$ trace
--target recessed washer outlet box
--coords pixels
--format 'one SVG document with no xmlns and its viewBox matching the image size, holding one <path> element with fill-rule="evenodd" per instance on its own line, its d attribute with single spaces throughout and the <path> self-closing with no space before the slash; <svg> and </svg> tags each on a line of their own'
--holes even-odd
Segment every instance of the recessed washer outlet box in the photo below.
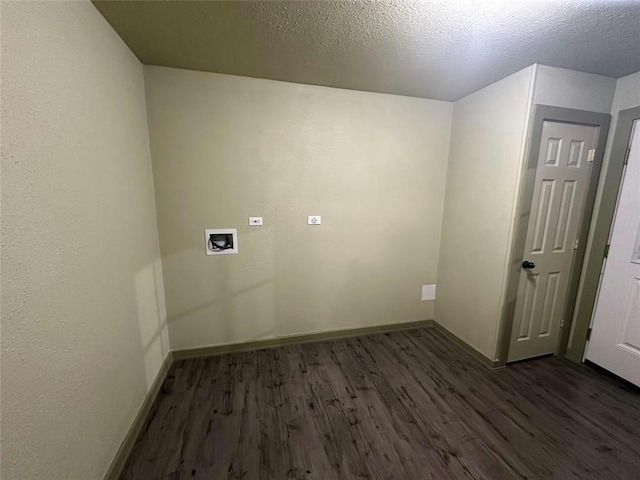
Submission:
<svg viewBox="0 0 640 480">
<path fill-rule="evenodd" d="M 233 228 L 229 228 L 225 229 L 205 229 L 205 235 L 206 255 L 215 255 L 234 254 L 238 253 L 238 248 L 237 229 Z"/>
</svg>

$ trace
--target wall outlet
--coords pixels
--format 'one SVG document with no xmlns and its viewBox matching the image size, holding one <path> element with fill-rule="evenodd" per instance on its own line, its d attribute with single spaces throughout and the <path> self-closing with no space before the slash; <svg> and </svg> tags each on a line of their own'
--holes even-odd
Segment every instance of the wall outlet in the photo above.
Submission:
<svg viewBox="0 0 640 480">
<path fill-rule="evenodd" d="M 308 225 L 320 225 L 321 223 L 321 216 L 315 215 L 313 216 L 308 216 Z"/>
<path fill-rule="evenodd" d="M 423 285 L 422 287 L 421 300 L 424 301 L 435 300 L 436 294 L 436 286 L 437 285 L 434 284 L 430 285 Z"/>
<path fill-rule="evenodd" d="M 263 217 L 249 217 L 249 222 L 247 223 L 251 226 L 262 226 L 263 224 Z"/>
</svg>

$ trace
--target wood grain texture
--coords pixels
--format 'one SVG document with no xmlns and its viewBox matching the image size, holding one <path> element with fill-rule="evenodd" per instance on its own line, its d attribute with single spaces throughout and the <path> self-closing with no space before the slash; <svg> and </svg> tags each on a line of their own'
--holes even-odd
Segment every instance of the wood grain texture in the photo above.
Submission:
<svg viewBox="0 0 640 480">
<path fill-rule="evenodd" d="M 640 395 L 638 391 L 589 367 L 551 357 L 518 364 L 492 372 L 433 327 L 414 330 L 203 358 L 176 361 L 170 371 L 170 391 L 159 395 L 121 478 L 126 479 L 186 478 L 215 479 L 571 479 L 625 479 L 640 478 Z"/>
</svg>

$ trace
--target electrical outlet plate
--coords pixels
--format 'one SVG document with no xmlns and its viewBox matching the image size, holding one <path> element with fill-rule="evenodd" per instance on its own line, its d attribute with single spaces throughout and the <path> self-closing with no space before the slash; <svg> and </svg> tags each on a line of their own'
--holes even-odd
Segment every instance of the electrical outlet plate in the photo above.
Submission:
<svg viewBox="0 0 640 480">
<path fill-rule="evenodd" d="M 317 215 L 312 215 L 314 216 L 308 216 L 308 225 L 320 225 L 321 223 L 321 216 Z"/>
<path fill-rule="evenodd" d="M 248 224 L 251 226 L 262 226 L 263 224 L 263 217 L 249 217 Z"/>
</svg>

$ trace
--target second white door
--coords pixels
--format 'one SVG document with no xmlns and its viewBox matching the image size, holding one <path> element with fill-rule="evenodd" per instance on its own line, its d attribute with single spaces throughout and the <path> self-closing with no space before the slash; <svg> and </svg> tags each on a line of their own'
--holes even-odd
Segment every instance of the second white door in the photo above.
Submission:
<svg viewBox="0 0 640 480">
<path fill-rule="evenodd" d="M 626 169 L 618 202 L 610 244 L 609 254 L 605 266 L 594 316 L 593 328 L 587 351 L 586 358 L 640 387 L 640 121 L 636 121 Z"/>
</svg>

